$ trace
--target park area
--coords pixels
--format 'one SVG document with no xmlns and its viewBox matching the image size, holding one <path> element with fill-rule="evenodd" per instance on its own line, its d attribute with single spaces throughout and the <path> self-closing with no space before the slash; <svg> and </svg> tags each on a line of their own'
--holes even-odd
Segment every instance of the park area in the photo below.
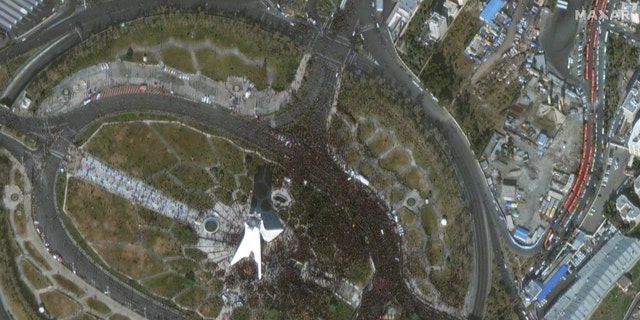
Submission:
<svg viewBox="0 0 640 320">
<path fill-rule="evenodd" d="M 236 19 L 229 19 L 216 16 L 168 13 L 136 20 L 107 30 L 92 37 L 73 48 L 60 59 L 43 71 L 30 83 L 28 90 L 36 103 L 49 96 L 50 90 L 67 76 L 94 65 L 119 59 L 142 63 L 145 56 L 148 64 L 161 62 L 166 65 L 188 73 L 199 71 L 204 75 L 215 80 L 225 80 L 230 75 L 244 77 L 253 82 L 259 91 L 269 86 L 278 91 L 287 89 L 294 77 L 302 55 L 302 49 L 285 36 L 264 30 L 251 23 Z"/>
<path fill-rule="evenodd" d="M 312 227 L 299 225 L 299 221 L 308 221 L 319 209 L 325 210 L 331 206 L 318 206 L 318 203 L 332 203 L 325 195 L 309 195 L 315 190 L 294 185 L 292 192 L 295 200 L 292 208 L 282 209 L 278 214 L 300 239 L 296 246 L 298 253 L 291 253 L 284 240 L 270 247 L 271 254 L 263 256 L 263 270 L 279 269 L 278 274 L 256 283 L 256 268 L 253 262 L 244 260 L 231 267 L 227 265 L 233 252 L 222 262 L 214 263 L 195 246 L 199 239 L 193 227 L 138 205 L 88 182 L 72 177 L 66 183 L 66 195 L 63 199 L 67 222 L 74 237 L 85 243 L 85 249 L 112 272 L 141 291 L 155 296 L 162 301 L 189 311 L 196 318 L 212 318 L 229 313 L 232 319 L 297 318 L 312 308 L 316 314 L 333 319 L 348 319 L 354 310 L 329 290 L 311 283 L 301 277 L 298 271 L 287 266 L 290 257 L 305 259 L 310 247 L 317 251 L 318 257 L 337 257 L 331 248 L 313 240 L 322 235 L 331 236 L 332 229 L 309 231 Z M 93 133 L 81 142 L 80 148 L 111 167 L 148 184 L 174 199 L 199 210 L 207 210 L 219 202 L 230 206 L 236 203 L 247 203 L 253 188 L 253 176 L 259 166 L 268 165 L 272 169 L 274 186 L 283 182 L 283 169 L 256 152 L 247 149 L 235 141 L 199 130 L 175 121 L 153 120 L 131 120 L 120 122 L 106 122 L 93 127 Z M 347 279 L 364 287 L 372 272 L 366 255 L 350 261 L 345 254 L 337 264 L 327 259 Z M 231 299 L 228 305 L 222 302 L 223 287 L 241 293 L 246 302 L 244 307 L 236 308 Z M 242 236 L 242 229 L 238 227 L 222 237 L 234 251 Z M 291 291 L 295 287 L 307 289 Z M 306 301 L 303 306 L 296 301 Z"/>
<path fill-rule="evenodd" d="M 204 317 L 215 317 L 222 311 L 223 305 L 220 293 L 224 284 L 225 269 L 208 260 L 205 253 L 196 248 L 198 233 L 190 226 L 135 204 L 88 182 L 70 177 L 66 187 L 65 211 L 80 235 L 88 244 L 91 250 L 113 271 L 134 282 L 145 291 Z M 133 121 L 124 123 L 110 123 L 102 125 L 81 147 L 110 166 L 147 183 L 175 199 L 200 210 L 211 209 L 218 201 L 230 205 L 236 201 L 246 201 L 252 186 L 252 178 L 257 167 L 268 162 L 260 156 L 252 152 L 246 152 L 236 144 L 224 138 L 207 134 L 176 122 L 156 121 Z M 242 234 L 229 235 L 230 246 L 235 247 Z"/>
<path fill-rule="evenodd" d="M 352 74 L 345 74 L 336 114 L 333 115 L 330 127 L 331 144 L 339 161 L 347 168 L 352 169 L 366 178 L 379 197 L 387 202 L 392 211 L 389 215 L 398 217 L 398 231 L 402 237 L 406 257 L 405 268 L 412 276 L 412 287 L 430 301 L 439 301 L 455 307 L 461 307 L 467 290 L 471 268 L 469 240 L 470 219 L 464 206 L 460 200 L 460 193 L 453 170 L 447 163 L 446 152 L 437 145 L 437 133 L 422 127 L 420 109 L 411 105 L 410 100 L 397 96 L 378 79 L 359 77 Z M 446 217 L 446 228 L 439 222 Z M 437 172 L 432 176 L 429 172 Z"/>
</svg>

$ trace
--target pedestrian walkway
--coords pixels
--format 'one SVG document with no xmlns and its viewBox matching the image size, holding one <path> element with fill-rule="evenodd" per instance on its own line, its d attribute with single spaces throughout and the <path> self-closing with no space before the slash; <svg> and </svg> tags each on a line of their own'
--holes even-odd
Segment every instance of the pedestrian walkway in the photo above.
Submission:
<svg viewBox="0 0 640 320">
<path fill-rule="evenodd" d="M 146 87 L 147 90 L 120 91 L 116 94 L 139 94 L 143 93 L 175 95 L 186 99 L 220 107 L 245 116 L 257 116 L 273 114 L 288 103 L 293 92 L 298 90 L 302 82 L 310 58 L 310 54 L 303 55 L 293 80 L 287 90 L 278 92 L 272 89 L 256 90 L 251 81 L 242 74 L 231 76 L 224 81 L 215 81 L 201 74 L 198 63 L 193 63 L 197 70 L 193 75 L 164 65 L 162 61 L 161 49 L 171 46 L 189 50 L 193 59 L 193 50 L 208 49 L 224 55 L 235 55 L 247 65 L 260 65 L 263 60 L 253 60 L 246 57 L 236 49 L 218 48 L 209 41 L 193 44 L 187 44 L 171 39 L 165 43 L 153 47 L 132 45 L 133 51 L 149 53 L 160 63 L 155 65 L 122 61 L 118 58 L 127 52 L 120 52 L 113 62 L 104 62 L 82 70 L 64 79 L 52 89 L 52 95 L 41 102 L 35 114 L 45 116 L 56 113 L 67 112 L 97 99 L 107 97 L 104 92 L 116 87 Z M 273 71 L 268 71 L 269 78 L 273 78 Z M 17 112 L 28 112 L 22 109 Z"/>
<path fill-rule="evenodd" d="M 195 220 L 198 216 L 198 211 L 190 208 L 185 204 L 172 199 L 164 195 L 154 188 L 137 179 L 129 177 L 122 172 L 111 168 L 101 162 L 90 155 L 82 153 L 77 153 L 81 158 L 76 162 L 80 164 L 69 173 L 83 180 L 88 181 L 124 198 L 139 204 L 148 209 L 185 223 Z"/>
<path fill-rule="evenodd" d="M 63 317 L 57 317 L 61 320 L 72 319 L 84 314 L 90 314 L 100 318 L 108 318 L 113 315 L 119 315 L 131 319 L 143 319 L 138 314 L 123 306 L 99 290 L 91 286 L 58 261 L 49 253 L 41 234 L 37 229 L 31 214 L 32 210 L 31 197 L 32 187 L 24 168 L 18 161 L 7 154 L 11 160 L 13 165 L 10 177 L 10 185 L 24 189 L 24 197 L 19 197 L 24 209 L 10 209 L 10 219 L 15 237 L 15 241 L 23 254 L 15 261 L 25 280 L 24 271 L 21 266 L 21 261 L 26 261 L 35 266 L 51 285 L 37 290 L 29 281 L 24 281 L 34 294 L 37 303 L 42 303 L 40 295 L 49 292 L 59 292 L 79 304 L 77 311 Z M 108 309 L 107 313 L 100 314 L 91 308 L 87 301 L 91 298 L 97 300 L 106 305 Z M 77 291 L 73 292 L 57 284 L 55 277 L 62 277 L 77 287 Z M 30 248 L 35 249 L 35 253 L 26 248 L 28 244 Z M 32 256 L 37 253 L 40 257 Z M 21 179 L 15 178 L 19 174 Z M 44 257 L 44 261 L 38 260 Z M 1 293 L 0 299 L 4 297 Z"/>
</svg>

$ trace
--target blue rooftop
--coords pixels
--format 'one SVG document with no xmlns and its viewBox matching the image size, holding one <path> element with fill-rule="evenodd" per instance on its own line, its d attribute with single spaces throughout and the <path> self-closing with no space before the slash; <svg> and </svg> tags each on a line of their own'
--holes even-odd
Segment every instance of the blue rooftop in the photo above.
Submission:
<svg viewBox="0 0 640 320">
<path fill-rule="evenodd" d="M 548 136 L 544 133 L 540 133 L 538 137 L 537 143 L 539 147 L 544 147 L 547 143 L 549 139 Z"/>
<path fill-rule="evenodd" d="M 546 297 L 560 281 L 568 272 L 568 267 L 565 263 L 559 267 L 559 268 L 554 274 L 544 285 L 541 292 L 540 292 L 536 298 L 539 302 L 540 301 L 546 298 Z"/>
<path fill-rule="evenodd" d="M 480 14 L 480 19 L 484 22 L 488 24 L 492 24 L 495 17 L 500 10 L 501 10 L 505 3 L 505 0 L 491 0 L 485 7 Z"/>
<path fill-rule="evenodd" d="M 521 241 L 526 241 L 528 238 L 529 232 L 530 231 L 525 228 L 521 226 L 518 226 L 515 231 L 514 236 L 517 239 Z"/>
</svg>

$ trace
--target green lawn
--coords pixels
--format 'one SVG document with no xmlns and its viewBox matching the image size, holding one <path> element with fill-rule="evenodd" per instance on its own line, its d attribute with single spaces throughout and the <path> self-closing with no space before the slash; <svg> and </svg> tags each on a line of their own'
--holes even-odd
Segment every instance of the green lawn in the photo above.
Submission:
<svg viewBox="0 0 640 320">
<path fill-rule="evenodd" d="M 54 277 L 53 278 L 56 283 L 60 286 L 60 288 L 64 289 L 77 296 L 83 295 L 85 292 L 72 281 L 61 275 L 57 274 L 52 276 Z"/>
<path fill-rule="evenodd" d="M 111 313 L 111 311 L 109 307 L 104 303 L 100 301 L 95 298 L 89 297 L 86 302 L 89 307 L 97 312 L 101 314 L 107 314 Z"/>
<path fill-rule="evenodd" d="M 438 230 L 437 223 L 437 219 L 433 207 L 430 205 L 426 205 L 421 208 L 420 216 L 422 225 L 426 234 L 429 235 L 433 235 L 437 234 Z"/>
<path fill-rule="evenodd" d="M 224 81 L 230 76 L 246 77 L 253 82 L 258 90 L 264 90 L 269 84 L 266 66 L 257 66 L 246 63 L 237 56 L 232 54 L 228 55 L 223 55 L 209 49 L 202 49 L 195 52 L 202 74 L 216 81 Z"/>
<path fill-rule="evenodd" d="M 411 163 L 411 157 L 409 153 L 403 149 L 396 147 L 386 155 L 380 159 L 380 164 L 381 168 L 385 169 L 385 170 L 393 172 L 397 172 Z"/>
<path fill-rule="evenodd" d="M 156 277 L 152 278 L 144 281 L 145 286 L 149 287 L 151 290 L 162 297 L 171 298 L 178 294 L 179 292 L 188 287 L 192 285 L 185 281 L 185 277 L 172 272 Z"/>
<path fill-rule="evenodd" d="M 591 319 L 622 319 L 633 299 L 633 295 L 624 293 L 618 287 L 614 287 L 607 295 L 595 311 Z"/>
<path fill-rule="evenodd" d="M 376 158 L 380 156 L 390 148 L 393 146 L 393 143 L 390 136 L 384 133 L 377 133 L 367 145 L 372 157 Z"/>
<path fill-rule="evenodd" d="M 153 123 L 152 126 L 168 143 L 182 161 L 195 163 L 207 166 L 211 166 L 217 162 L 217 159 L 213 153 L 207 138 L 204 134 L 189 127 L 183 125 L 171 123 Z"/>
<path fill-rule="evenodd" d="M 142 122 L 132 122 L 114 125 L 105 125 L 98 132 L 86 145 L 87 150 L 92 154 L 105 161 L 109 164 L 123 170 L 135 177 L 141 178 L 148 177 L 152 174 L 169 167 L 177 162 L 177 159 L 151 130 L 148 125 Z"/>
<path fill-rule="evenodd" d="M 43 289 L 49 287 L 51 283 L 34 264 L 27 260 L 23 260 L 20 265 L 25 276 L 30 283 L 37 289 Z"/>
<path fill-rule="evenodd" d="M 178 304 L 188 308 L 196 309 L 203 303 L 209 299 L 205 298 L 207 297 L 207 292 L 203 289 L 197 286 L 192 287 L 186 290 L 178 296 L 176 297 L 176 301 Z"/>
<path fill-rule="evenodd" d="M 162 49 L 161 52 L 162 59 L 165 65 L 187 73 L 195 73 L 195 69 L 191 55 L 189 50 L 177 47 L 168 46 Z"/>
<path fill-rule="evenodd" d="M 177 166 L 172 170 L 172 174 L 182 182 L 187 189 L 192 190 L 199 190 L 204 191 L 213 187 L 213 181 L 212 177 L 208 174 L 208 170 L 202 168 L 194 165 L 186 164 L 182 164 Z"/>
</svg>

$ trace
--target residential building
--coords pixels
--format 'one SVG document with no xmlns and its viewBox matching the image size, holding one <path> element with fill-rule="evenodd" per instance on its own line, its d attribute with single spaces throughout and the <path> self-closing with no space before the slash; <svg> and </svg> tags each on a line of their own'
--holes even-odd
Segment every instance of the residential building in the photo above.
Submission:
<svg viewBox="0 0 640 320">
<path fill-rule="evenodd" d="M 616 208 L 620 214 L 623 221 L 633 224 L 637 224 L 640 213 L 640 209 L 633 204 L 625 195 L 620 195 L 616 200 Z"/>
<path fill-rule="evenodd" d="M 459 12 L 459 8 L 457 3 L 447 0 L 443 5 L 443 14 L 449 19 L 455 19 Z"/>
<path fill-rule="evenodd" d="M 627 94 L 621 106 L 623 110 L 624 119 L 626 123 L 633 123 L 640 106 L 640 100 L 638 99 L 638 95 L 640 87 L 640 81 L 635 80 L 631 89 Z"/>
<path fill-rule="evenodd" d="M 637 121 L 632 128 L 630 136 L 629 135 L 628 147 L 630 154 L 635 157 L 640 157 L 640 121 Z"/>
<path fill-rule="evenodd" d="M 480 18 L 485 24 L 489 24 L 489 25 L 493 24 L 493 21 L 498 12 L 500 11 L 505 4 L 505 0 L 490 0 L 480 14 Z"/>
<path fill-rule="evenodd" d="M 399 0 L 394 7 L 391 12 L 386 22 L 393 40 L 397 40 L 401 36 L 409 22 L 417 10 L 422 0 Z"/>
<path fill-rule="evenodd" d="M 433 11 L 428 21 L 429 33 L 430 39 L 433 41 L 438 41 L 443 37 L 446 32 L 448 28 L 447 23 L 447 19 L 443 16 Z"/>
</svg>

